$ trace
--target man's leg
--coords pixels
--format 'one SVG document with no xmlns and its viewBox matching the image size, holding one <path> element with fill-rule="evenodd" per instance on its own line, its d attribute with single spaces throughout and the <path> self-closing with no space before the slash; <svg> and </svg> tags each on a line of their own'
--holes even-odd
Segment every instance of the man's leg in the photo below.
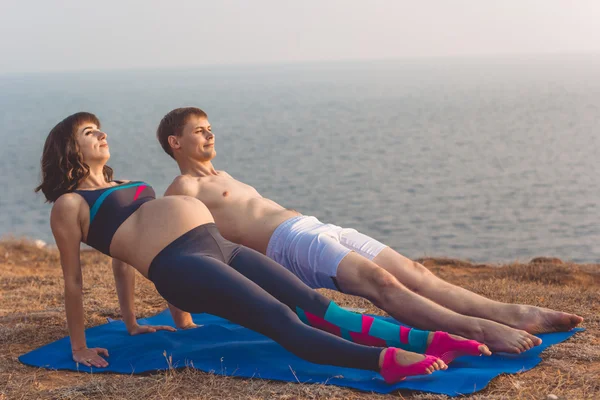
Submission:
<svg viewBox="0 0 600 400">
<path fill-rule="evenodd" d="M 442 330 L 479 341 L 485 343 L 493 351 L 519 353 L 541 343 L 540 339 L 521 330 L 517 330 L 488 320 L 462 315 L 441 306 L 430 300 L 411 291 L 385 270 L 366 258 L 354 252 L 350 252 L 342 260 L 337 269 L 336 280 L 341 290 L 345 293 L 366 298 L 398 320 L 420 329 L 429 330 Z"/>
<path fill-rule="evenodd" d="M 456 312 L 465 315 L 494 321 L 535 334 L 540 333 L 570 330 L 582 322 L 583 318 L 576 315 L 533 306 L 503 303 L 489 299 L 447 282 L 436 276 L 424 266 L 401 255 L 392 249 L 387 247 L 374 258 L 373 262 L 387 271 L 412 291 Z"/>
</svg>

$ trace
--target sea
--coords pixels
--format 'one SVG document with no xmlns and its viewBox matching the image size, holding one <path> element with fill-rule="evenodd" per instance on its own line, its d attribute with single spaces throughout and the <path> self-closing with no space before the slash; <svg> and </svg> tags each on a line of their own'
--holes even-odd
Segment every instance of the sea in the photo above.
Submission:
<svg viewBox="0 0 600 400">
<path fill-rule="evenodd" d="M 308 62 L 295 64 L 204 66 L 183 68 L 8 74 L 0 75 L 0 238 L 25 238 L 54 244 L 49 224 L 50 205 L 34 189 L 40 181 L 40 159 L 45 138 L 53 126 L 65 117 L 80 110 L 96 113 L 107 133 L 111 151 L 110 163 L 117 179 L 143 180 L 152 184 L 160 196 L 178 172 L 175 162 L 161 150 L 154 133 L 160 120 L 171 109 L 184 106 L 198 106 L 208 114 L 216 139 L 215 167 L 254 187 L 265 197 L 325 222 L 359 230 L 389 245 L 407 257 L 449 257 L 489 263 L 526 262 L 540 255 L 580 263 L 600 263 L 600 55 L 565 54 L 561 55 L 442 58 L 367 61 Z"/>
</svg>

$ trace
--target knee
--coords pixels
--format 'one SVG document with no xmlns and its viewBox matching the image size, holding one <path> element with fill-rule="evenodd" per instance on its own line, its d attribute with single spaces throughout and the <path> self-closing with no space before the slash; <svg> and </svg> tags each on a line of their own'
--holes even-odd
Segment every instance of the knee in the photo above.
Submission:
<svg viewBox="0 0 600 400">
<path fill-rule="evenodd" d="M 390 273 L 382 268 L 378 267 L 370 270 L 366 282 L 368 282 L 372 288 L 372 298 L 369 299 L 376 305 L 380 307 L 384 306 L 392 297 L 396 296 L 402 292 L 408 289 L 403 285 Z"/>
<path fill-rule="evenodd" d="M 408 288 L 413 292 L 418 293 L 432 281 L 433 273 L 427 268 L 423 265 L 415 261 L 410 260 L 408 263 L 408 267 L 411 272 L 409 276 L 405 283 Z"/>
<path fill-rule="evenodd" d="M 270 325 L 273 329 L 273 333 L 277 335 L 281 334 L 286 330 L 281 328 L 288 327 L 292 327 L 300 324 L 304 325 L 295 312 L 282 303 L 280 304 L 273 305 L 266 310 L 269 316 Z"/>
</svg>

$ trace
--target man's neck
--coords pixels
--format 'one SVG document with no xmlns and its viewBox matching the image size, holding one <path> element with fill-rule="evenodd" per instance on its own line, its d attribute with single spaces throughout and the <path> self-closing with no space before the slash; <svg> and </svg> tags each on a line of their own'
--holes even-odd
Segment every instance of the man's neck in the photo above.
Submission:
<svg viewBox="0 0 600 400">
<path fill-rule="evenodd" d="M 210 161 L 203 162 L 197 161 L 188 160 L 186 161 L 178 161 L 179 168 L 182 175 L 188 175 L 198 177 L 202 177 L 214 175 L 219 175 Z"/>
</svg>

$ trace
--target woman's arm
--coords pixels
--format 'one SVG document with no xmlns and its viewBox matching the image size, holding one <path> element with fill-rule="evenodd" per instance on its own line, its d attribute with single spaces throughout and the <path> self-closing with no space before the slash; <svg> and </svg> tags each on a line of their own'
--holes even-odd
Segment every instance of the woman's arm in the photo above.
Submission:
<svg viewBox="0 0 600 400">
<path fill-rule="evenodd" d="M 105 367 L 109 364 L 99 355 L 101 353 L 108 357 L 108 350 L 100 348 L 88 349 L 86 344 L 82 289 L 82 275 L 80 261 L 80 253 L 81 231 L 79 215 L 80 203 L 77 198 L 70 195 L 64 195 L 56 201 L 51 213 L 50 223 L 59 251 L 64 280 L 64 288 L 65 308 L 73 358 L 77 362 L 88 366 Z"/>
<path fill-rule="evenodd" d="M 130 335 L 135 335 L 143 333 L 150 333 L 161 330 L 176 331 L 172 326 L 163 326 L 139 325 L 136 320 L 134 304 L 135 272 L 134 268 L 127 264 L 119 260 L 113 258 L 112 266 L 119 303 L 123 320 Z"/>
</svg>

